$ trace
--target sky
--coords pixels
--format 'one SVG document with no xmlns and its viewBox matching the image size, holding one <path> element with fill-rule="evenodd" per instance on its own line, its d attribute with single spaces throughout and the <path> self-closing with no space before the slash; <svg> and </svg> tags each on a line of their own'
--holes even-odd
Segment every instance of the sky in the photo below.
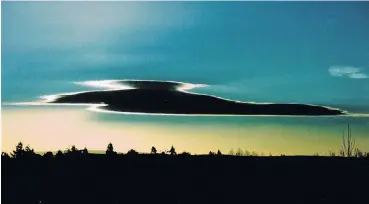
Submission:
<svg viewBox="0 0 369 204">
<path fill-rule="evenodd" d="M 140 152 L 149 152 L 153 145 L 160 151 L 167 150 L 173 145 L 179 153 L 185 151 L 195 154 L 206 154 L 210 151 L 215 151 L 219 150 L 224 153 L 228 153 L 231 149 L 235 151 L 239 148 L 250 152 L 254 151 L 260 154 L 269 155 L 269 153 L 276 155 L 284 154 L 289 155 L 311 155 L 315 153 L 322 155 L 327 155 L 329 151 L 339 152 L 342 134 L 347 126 L 347 121 L 350 121 L 353 136 L 356 142 L 356 147 L 363 151 L 369 151 L 369 139 L 368 135 L 369 129 L 368 120 L 364 118 L 300 118 L 286 117 L 282 118 L 270 117 L 182 117 L 100 114 L 75 107 L 70 108 L 64 107 L 46 107 L 33 106 L 29 107 L 11 107 L 3 110 L 3 127 L 2 150 L 8 152 L 14 149 L 18 142 L 22 141 L 24 145 L 29 145 L 37 151 L 41 152 L 63 150 L 73 145 L 80 149 L 86 147 L 90 150 L 104 151 L 110 142 L 114 145 L 116 151 L 125 153 L 132 148 Z"/>
<path fill-rule="evenodd" d="M 208 92 L 239 99 L 253 99 L 257 101 L 281 101 L 337 104 L 349 106 L 353 102 L 363 105 L 369 102 L 369 70 L 369 26 L 369 4 L 364 2 L 121 2 L 4 2 L 2 9 L 3 93 L 4 101 L 12 101 L 22 99 L 23 92 L 27 91 L 30 97 L 70 89 L 60 84 L 69 81 L 104 79 L 137 79 L 170 80 L 210 84 Z"/>
<path fill-rule="evenodd" d="M 331 106 L 359 113 L 369 113 L 369 23 L 369 2 L 363 2 L 2 2 L 2 85 L 2 103 L 10 102 L 33 101 L 42 95 L 85 90 L 87 88 L 71 83 L 92 80 L 126 79 L 168 80 L 210 85 L 195 91 L 237 100 L 262 102 L 299 103 L 307 103 Z M 20 138 L 22 133 L 17 131 L 17 121 L 34 121 L 22 119 L 35 113 L 21 109 L 17 111 L 12 110 L 2 112 L 8 135 L 17 135 L 14 139 L 8 136 L 5 142 L 9 147 Z M 65 139 L 63 145 L 73 141 L 71 135 L 69 140 Z M 297 128 L 286 130 L 292 135 Z M 365 127 L 360 134 L 362 138 L 365 134 Z M 18 115 L 19 111 L 24 111 L 24 115 Z M 31 132 L 36 129 L 27 126 Z M 36 144 L 41 149 L 43 143 Z M 335 136 L 336 131 L 328 133 Z M 88 124 L 83 123 L 83 127 L 87 128 Z M 40 138 L 46 138 L 45 132 Z M 283 151 L 283 147 L 274 151 Z M 39 127 L 44 123 L 38 121 Z M 261 135 L 259 130 L 254 133 Z M 322 146 L 319 151 L 327 148 Z M 57 112 L 61 116 L 65 113 Z M 199 150 L 192 146 L 194 151 Z"/>
</svg>

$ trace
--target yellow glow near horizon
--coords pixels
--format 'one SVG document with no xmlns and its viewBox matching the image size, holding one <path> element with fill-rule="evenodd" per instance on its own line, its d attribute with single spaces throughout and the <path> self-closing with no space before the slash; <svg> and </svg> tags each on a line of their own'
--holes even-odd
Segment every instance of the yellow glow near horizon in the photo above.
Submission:
<svg viewBox="0 0 369 204">
<path fill-rule="evenodd" d="M 84 110 L 68 109 L 42 109 L 41 107 L 36 109 L 2 110 L 2 150 L 7 152 L 12 151 L 17 143 L 21 140 L 25 145 L 29 144 L 36 151 L 49 151 L 64 150 L 72 145 L 76 145 L 77 149 L 86 147 L 90 150 L 105 150 L 108 143 L 112 142 L 116 151 L 126 152 L 130 149 L 134 149 L 140 152 L 149 152 L 153 145 L 159 150 L 168 150 L 172 144 L 176 147 L 177 152 L 187 151 L 197 155 L 219 150 L 226 154 L 232 147 L 235 151 L 239 148 L 259 153 L 270 154 L 303 154 L 326 153 L 330 150 L 338 152 L 341 140 L 340 131 L 327 131 L 320 128 L 311 128 L 295 126 L 263 125 L 252 127 L 246 127 L 227 124 L 219 124 L 215 125 L 205 124 L 192 125 L 184 124 L 167 124 L 151 122 L 134 123 L 123 121 L 118 123 L 100 122 L 90 120 L 91 114 L 99 114 Z M 364 151 L 369 151 L 369 138 L 363 137 L 362 133 L 356 133 L 356 146 Z"/>
</svg>

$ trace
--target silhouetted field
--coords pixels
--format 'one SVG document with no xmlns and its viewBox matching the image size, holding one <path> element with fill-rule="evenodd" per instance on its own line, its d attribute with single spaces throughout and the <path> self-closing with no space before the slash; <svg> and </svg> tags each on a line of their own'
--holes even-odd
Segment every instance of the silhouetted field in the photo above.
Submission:
<svg viewBox="0 0 369 204">
<path fill-rule="evenodd" d="M 193 156 L 187 153 L 176 154 L 173 147 L 168 153 L 157 154 L 156 149 L 152 148 L 152 154 L 139 154 L 132 149 L 126 154 L 117 154 L 110 143 L 105 154 L 89 154 L 87 149 L 80 151 L 73 147 L 64 153 L 60 151 L 55 155 L 49 152 L 41 156 L 36 154 L 28 147 L 24 150 L 18 146 L 12 158 L 5 154 L 2 155 L 2 203 L 6 204 L 21 203 L 99 203 L 103 204 L 130 203 L 274 203 L 308 203 L 312 204 L 325 203 L 365 204 L 369 203 L 369 157 L 354 158 L 338 157 L 296 156 L 278 156 L 269 157 L 216 155 L 198 155 Z"/>
</svg>

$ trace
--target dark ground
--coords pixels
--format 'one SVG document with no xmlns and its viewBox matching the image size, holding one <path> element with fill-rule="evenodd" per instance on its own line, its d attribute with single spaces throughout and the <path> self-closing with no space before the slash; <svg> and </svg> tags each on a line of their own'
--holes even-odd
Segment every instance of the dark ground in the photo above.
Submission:
<svg viewBox="0 0 369 204">
<path fill-rule="evenodd" d="M 65 157 L 55 158 L 46 156 L 29 159 L 16 159 L 2 158 L 2 204 L 50 203 L 70 204 L 75 203 L 97 204 L 138 203 L 222 203 L 226 204 L 237 203 L 283 203 L 300 203 L 317 204 L 322 203 L 369 204 L 369 158 L 311 157 L 247 157 L 225 156 L 179 156 L 157 155 L 130 155 L 110 156 L 89 154 L 77 157 Z"/>
</svg>

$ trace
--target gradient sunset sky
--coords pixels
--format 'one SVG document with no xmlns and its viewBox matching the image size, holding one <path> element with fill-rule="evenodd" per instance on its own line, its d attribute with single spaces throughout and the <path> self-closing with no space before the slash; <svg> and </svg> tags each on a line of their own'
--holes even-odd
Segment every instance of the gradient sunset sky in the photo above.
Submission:
<svg viewBox="0 0 369 204">
<path fill-rule="evenodd" d="M 88 89 L 71 83 L 91 80 L 126 79 L 166 80 L 205 84 L 210 85 L 197 91 L 237 100 L 264 102 L 287 102 L 327 105 L 358 113 L 369 113 L 369 2 L 364 2 L 2 2 L 2 103 L 37 100 L 40 95 L 79 91 Z M 237 148 L 236 143 L 243 147 L 266 152 L 304 153 L 324 150 L 336 144 L 347 121 L 337 120 L 312 124 L 301 121 L 287 120 L 280 124 L 279 119 L 260 120 L 255 127 L 235 126 L 235 122 L 203 123 L 199 122 L 197 127 L 202 139 L 186 139 L 185 135 L 196 135 L 184 126 L 168 122 L 157 124 L 158 118 L 151 118 L 145 122 L 130 124 L 138 118 L 116 118 L 114 123 L 121 124 L 118 130 L 104 118 L 97 123 L 90 122 L 95 114 L 79 109 L 42 108 L 8 107 L 2 105 L 3 129 L 3 149 L 10 149 L 21 139 L 41 150 L 60 148 L 73 144 L 102 149 L 109 140 L 121 142 L 120 134 L 151 135 L 156 131 L 156 137 L 140 136 L 124 137 L 129 141 L 119 149 L 126 151 L 129 145 L 145 151 L 153 143 L 160 141 L 163 148 L 171 143 L 189 151 L 201 152 L 218 147 L 227 151 L 230 147 Z M 368 119 L 359 119 L 351 122 L 362 144 L 368 144 L 369 123 Z M 275 132 L 273 126 L 289 139 L 275 140 L 265 136 Z M 89 133 L 109 134 L 113 135 L 98 140 L 86 138 Z M 60 120 L 65 117 L 70 119 L 64 129 Z M 54 132 L 54 142 L 44 140 Z M 313 131 L 317 139 L 312 138 L 307 131 Z M 227 141 L 220 133 L 231 135 Z M 17 124 L 22 124 L 29 128 L 20 129 Z M 249 138 L 245 134 L 263 136 Z M 129 132 L 121 133 L 122 125 Z M 211 139 L 216 141 L 212 144 L 204 144 Z M 299 150 L 297 144 L 307 144 Z M 142 127 L 155 131 L 145 132 Z M 300 134 L 300 140 L 292 136 Z M 250 124 L 248 119 L 241 124 Z M 266 124 L 269 128 L 260 128 Z M 173 133 L 179 133 L 176 139 Z M 216 129 L 217 133 L 210 131 Z"/>
</svg>

